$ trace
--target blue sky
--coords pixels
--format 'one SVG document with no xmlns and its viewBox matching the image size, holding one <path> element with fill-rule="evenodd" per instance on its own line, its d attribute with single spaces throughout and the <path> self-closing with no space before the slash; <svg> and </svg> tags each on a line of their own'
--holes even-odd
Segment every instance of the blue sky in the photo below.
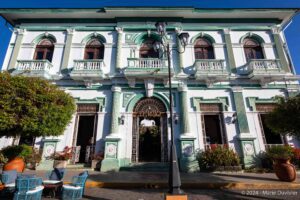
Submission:
<svg viewBox="0 0 300 200">
<path fill-rule="evenodd" d="M 0 8 L 74 8 L 82 7 L 85 8 L 98 8 L 106 6 L 191 6 L 201 8 L 300 8 L 300 0 L 253 0 L 249 1 L 235 0 L 177 0 L 170 1 L 156 0 L 147 1 L 135 0 L 53 0 L 49 1 L 33 0 L 0 0 Z M 287 28 L 285 32 L 288 44 L 295 68 L 296 68 L 297 74 L 300 74 L 300 13 L 293 20 L 293 21 Z M 0 16 L 0 68 L 1 68 L 9 41 L 11 33 L 4 21 Z"/>
</svg>

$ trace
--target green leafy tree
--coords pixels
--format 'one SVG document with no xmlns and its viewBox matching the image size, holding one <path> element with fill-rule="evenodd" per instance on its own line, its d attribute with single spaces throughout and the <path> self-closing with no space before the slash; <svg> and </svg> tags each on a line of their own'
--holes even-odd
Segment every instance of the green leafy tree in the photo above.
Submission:
<svg viewBox="0 0 300 200">
<path fill-rule="evenodd" d="M 278 103 L 276 107 L 268 116 L 266 122 L 267 122 L 267 126 L 274 132 L 279 134 L 286 135 L 288 134 L 293 135 L 300 137 L 300 95 L 298 95 L 298 96 L 285 99 L 281 97 L 282 98 L 276 98 L 278 99 Z"/>
<path fill-rule="evenodd" d="M 73 98 L 62 90 L 45 80 L 38 78 L 19 76 L 11 76 L 8 72 L 0 73 L 0 136 L 14 137 L 19 136 L 31 136 L 35 137 L 44 136 L 57 136 L 62 134 L 70 121 L 75 110 L 75 104 Z"/>
</svg>

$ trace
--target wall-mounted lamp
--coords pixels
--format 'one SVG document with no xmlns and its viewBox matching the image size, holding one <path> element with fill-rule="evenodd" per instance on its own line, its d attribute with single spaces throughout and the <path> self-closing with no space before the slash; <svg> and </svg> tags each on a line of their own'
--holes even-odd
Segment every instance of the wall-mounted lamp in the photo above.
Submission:
<svg viewBox="0 0 300 200">
<path fill-rule="evenodd" d="M 173 116 L 175 124 L 178 124 L 179 120 L 179 116 L 177 114 L 173 114 L 175 115 Z"/>
<path fill-rule="evenodd" d="M 125 116 L 122 114 L 119 118 L 119 123 L 120 125 L 124 125 L 125 120 Z"/>
<path fill-rule="evenodd" d="M 236 122 L 237 118 L 237 113 L 236 112 L 234 113 L 233 114 L 231 118 L 231 123 L 234 124 Z"/>
</svg>

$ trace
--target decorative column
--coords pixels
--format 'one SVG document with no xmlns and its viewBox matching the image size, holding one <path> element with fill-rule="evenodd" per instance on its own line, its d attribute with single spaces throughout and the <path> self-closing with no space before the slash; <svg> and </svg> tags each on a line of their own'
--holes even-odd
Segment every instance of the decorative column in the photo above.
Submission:
<svg viewBox="0 0 300 200">
<path fill-rule="evenodd" d="M 236 110 L 237 120 L 237 126 L 238 133 L 237 138 L 240 144 L 242 156 L 241 157 L 242 162 L 246 168 L 251 166 L 254 165 L 254 157 L 256 153 L 255 148 L 254 139 L 255 141 L 256 137 L 250 134 L 248 122 L 246 112 L 243 95 L 241 87 L 233 87 L 232 90 L 233 98 Z"/>
<path fill-rule="evenodd" d="M 192 172 L 199 171 L 199 166 L 198 162 L 195 157 L 195 153 L 194 142 L 196 138 L 194 137 L 190 131 L 189 117 L 188 104 L 188 100 L 187 91 L 188 89 L 186 85 L 182 84 L 183 85 L 180 85 L 178 89 L 180 98 L 180 124 L 181 128 L 180 143 L 181 152 L 179 160 L 180 166 L 181 171 L 188 172 Z"/>
<path fill-rule="evenodd" d="M 66 41 L 64 49 L 63 57 L 61 67 L 61 73 L 63 73 L 63 74 L 68 72 L 68 68 L 70 55 L 72 43 L 74 33 L 74 29 L 67 29 Z"/>
<path fill-rule="evenodd" d="M 15 30 L 16 38 L 13 50 L 11 56 L 8 66 L 8 71 L 13 70 L 16 68 L 17 59 L 20 51 L 24 35 L 25 35 L 26 31 L 25 29 L 17 29 Z"/>
<path fill-rule="evenodd" d="M 121 60 L 122 44 L 123 28 L 119 27 L 116 27 L 117 33 L 117 40 L 116 55 L 116 71 L 118 72 L 121 68 Z"/>
<path fill-rule="evenodd" d="M 103 162 L 102 160 L 101 169 L 102 172 L 113 171 L 118 171 L 120 166 L 118 156 L 118 148 L 120 139 L 119 130 L 119 121 L 121 97 L 121 88 L 113 85 L 112 90 L 112 102 L 111 123 L 110 132 L 107 137 L 106 135 L 105 142 L 105 156 Z"/>
<path fill-rule="evenodd" d="M 55 152 L 56 152 L 57 142 L 58 144 L 59 139 L 43 139 L 43 147 L 42 158 L 40 163 L 37 167 L 37 170 L 48 170 L 53 169 L 53 166 L 54 160 L 47 158 L 50 156 Z"/>
<path fill-rule="evenodd" d="M 284 44 L 280 36 L 280 28 L 278 27 L 276 27 L 272 29 L 273 37 L 277 54 L 282 69 L 286 72 L 291 72 L 291 70 L 288 61 L 286 57 L 284 48 Z"/>
<path fill-rule="evenodd" d="M 183 53 L 178 53 L 178 74 L 180 75 L 184 75 L 183 70 L 184 70 L 183 59 Z M 177 48 L 179 52 L 183 52 L 184 50 L 184 49 L 180 41 L 179 37 L 178 37 L 181 31 L 181 29 L 179 28 L 175 28 L 176 34 L 176 42 Z"/>
<path fill-rule="evenodd" d="M 230 29 L 224 29 L 223 32 L 224 32 L 224 36 L 226 45 L 226 50 L 228 58 L 228 62 L 230 66 L 230 69 L 231 73 L 235 73 L 236 71 L 236 67 L 234 55 L 233 50 L 231 39 L 230 33 Z"/>
</svg>

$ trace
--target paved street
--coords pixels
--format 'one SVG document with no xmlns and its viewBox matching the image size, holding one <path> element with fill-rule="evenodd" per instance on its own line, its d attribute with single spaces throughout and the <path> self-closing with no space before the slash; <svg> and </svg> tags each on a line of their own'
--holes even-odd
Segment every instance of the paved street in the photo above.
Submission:
<svg viewBox="0 0 300 200">
<path fill-rule="evenodd" d="M 216 190 L 186 189 L 185 191 L 188 195 L 188 200 L 203 200 L 226 199 L 230 200 L 239 199 L 249 199 L 253 200 L 258 199 L 281 199 L 298 200 L 300 197 L 300 190 L 220 190 L 216 189 Z M 94 188 L 87 188 L 83 199 L 100 200 L 164 200 L 164 194 L 168 190 L 156 189 L 132 189 L 128 190 L 120 189 Z M 46 198 L 42 199 L 49 200 L 51 199 Z"/>
</svg>

